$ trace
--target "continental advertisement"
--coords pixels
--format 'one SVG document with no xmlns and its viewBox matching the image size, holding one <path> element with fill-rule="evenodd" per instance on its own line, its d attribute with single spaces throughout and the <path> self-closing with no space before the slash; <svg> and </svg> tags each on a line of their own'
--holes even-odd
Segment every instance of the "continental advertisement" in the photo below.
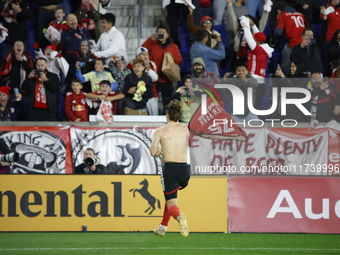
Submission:
<svg viewBox="0 0 340 255">
<path fill-rule="evenodd" d="M 85 224 L 88 231 L 151 231 L 158 226 L 161 221 L 165 203 L 161 186 L 159 175 L 102 175 L 98 176 L 92 175 L 3 175 L 0 180 L 0 231 L 82 231 Z M 179 204 L 180 211 L 187 214 L 187 221 L 191 232 L 227 232 L 227 178 L 220 176 L 193 176 L 186 188 L 178 192 Z M 172 218 L 169 223 L 168 231 L 178 232 L 178 223 Z"/>
</svg>

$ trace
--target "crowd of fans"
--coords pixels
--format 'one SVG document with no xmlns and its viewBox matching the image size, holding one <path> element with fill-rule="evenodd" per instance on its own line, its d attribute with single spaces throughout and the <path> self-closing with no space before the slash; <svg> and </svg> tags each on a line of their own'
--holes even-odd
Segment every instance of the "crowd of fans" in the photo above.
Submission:
<svg viewBox="0 0 340 255">
<path fill-rule="evenodd" d="M 312 99 L 305 105 L 312 112 L 312 117 L 303 116 L 294 108 L 288 110 L 290 117 L 299 121 L 329 122 L 336 119 L 340 111 L 340 83 L 338 79 L 340 75 L 340 0 L 319 1 L 305 0 L 276 1 L 272 0 L 211 0 L 211 6 L 202 6 L 212 10 L 212 16 L 200 16 L 191 1 L 171 1 L 163 0 L 163 7 L 167 9 L 167 17 L 168 25 L 161 24 L 151 36 L 136 49 L 135 60 L 128 59 L 124 35 L 115 26 L 116 18 L 113 13 L 102 11 L 110 1 L 98 0 L 83 0 L 67 14 L 60 0 L 38 0 L 37 37 L 33 46 L 28 43 L 28 21 L 33 18 L 29 0 L 5 0 L 0 3 L 0 39 L 3 58 L 0 73 L 0 121 L 68 121 L 77 122 L 89 120 L 89 114 L 97 114 L 103 101 L 108 102 L 113 114 L 134 114 L 136 110 L 142 110 L 150 115 L 164 114 L 165 106 L 174 98 L 179 99 L 184 107 L 183 121 L 187 122 L 190 118 L 190 106 L 195 108 L 200 103 L 193 84 L 193 79 L 203 79 L 217 83 L 228 82 L 237 86 L 247 95 L 247 87 L 252 87 L 251 97 L 257 110 L 266 109 L 265 98 L 270 86 L 279 88 L 286 87 L 294 87 L 305 88 L 311 91 Z M 183 79 L 177 85 L 162 71 L 164 56 L 169 52 L 177 65 L 182 64 L 181 43 L 178 26 L 181 18 L 194 38 L 190 46 L 191 74 L 182 73 Z M 232 116 L 237 120 L 258 118 L 246 107 L 245 116 Z M 232 99 L 228 93 L 224 99 L 226 110 L 232 114 L 230 107 Z M 223 25 L 229 41 L 223 41 L 221 34 L 215 29 Z M 221 67 L 227 58 L 230 65 L 226 71 Z M 297 93 L 289 96 L 298 99 L 302 96 Z M 274 63 L 273 72 L 270 71 L 269 63 Z M 34 58 L 28 53 L 34 48 Z M 271 25 L 271 19 L 275 19 L 275 25 Z M 269 82 L 267 78 L 276 78 Z M 159 110 L 159 102 L 163 102 Z"/>
</svg>

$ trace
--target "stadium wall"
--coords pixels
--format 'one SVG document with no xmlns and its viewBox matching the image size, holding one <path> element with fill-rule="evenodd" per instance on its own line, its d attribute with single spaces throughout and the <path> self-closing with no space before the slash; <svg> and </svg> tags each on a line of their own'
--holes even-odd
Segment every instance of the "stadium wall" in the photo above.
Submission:
<svg viewBox="0 0 340 255">
<path fill-rule="evenodd" d="M 52 231 L 79 232 L 83 230 L 83 226 L 87 225 L 87 231 L 130 231 L 135 232 L 150 231 L 160 223 L 164 207 L 164 201 L 159 176 L 151 175 L 43 175 L 4 175 L 0 180 L 0 231 L 40 231 L 47 232 Z M 327 233 L 336 234 L 340 233 L 340 179 L 336 177 L 314 177 L 232 176 L 197 176 L 192 176 L 188 187 L 179 192 L 179 208 L 187 214 L 190 231 L 195 232 L 260 232 L 283 233 Z M 173 232 L 178 232 L 178 223 L 171 219 L 168 231 Z"/>
</svg>

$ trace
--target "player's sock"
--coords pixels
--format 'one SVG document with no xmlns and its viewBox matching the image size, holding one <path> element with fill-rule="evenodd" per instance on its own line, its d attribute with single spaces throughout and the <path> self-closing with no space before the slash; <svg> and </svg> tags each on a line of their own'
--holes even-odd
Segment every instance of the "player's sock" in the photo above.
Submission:
<svg viewBox="0 0 340 255">
<path fill-rule="evenodd" d="M 167 206 L 166 203 L 165 203 L 163 215 L 163 219 L 162 220 L 161 225 L 166 226 L 168 226 L 168 222 L 169 222 L 171 216 L 170 214 Z"/>
<path fill-rule="evenodd" d="M 180 209 L 176 206 L 178 205 L 170 205 L 168 208 L 168 210 L 170 214 L 173 218 L 177 220 L 177 219 L 180 214 Z"/>
</svg>

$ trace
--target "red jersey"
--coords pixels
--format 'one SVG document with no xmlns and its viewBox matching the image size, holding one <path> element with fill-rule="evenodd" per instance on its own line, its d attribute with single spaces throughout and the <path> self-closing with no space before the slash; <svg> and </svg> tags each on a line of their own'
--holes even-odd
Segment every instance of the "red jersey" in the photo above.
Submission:
<svg viewBox="0 0 340 255">
<path fill-rule="evenodd" d="M 262 77 L 265 77 L 267 64 L 269 58 L 267 53 L 261 46 L 257 45 L 256 45 L 255 49 L 251 51 L 248 52 L 248 56 L 247 65 L 250 73 L 258 75 Z"/>
<path fill-rule="evenodd" d="M 120 100 L 113 100 L 115 101 L 111 101 L 112 105 L 112 113 L 115 115 L 117 115 L 118 101 Z M 111 96 L 118 95 L 119 93 L 115 91 L 110 91 L 109 95 L 107 96 Z M 98 105 L 96 109 L 95 110 L 96 114 L 99 109 L 101 101 L 101 99 L 98 99 Z M 92 92 L 92 94 L 97 95 L 101 95 L 103 94 L 99 91 L 95 91 L 97 92 Z"/>
<path fill-rule="evenodd" d="M 338 8 L 334 7 L 334 12 L 327 15 L 328 23 L 326 39 L 327 42 L 329 42 L 332 38 L 336 30 L 340 29 L 340 11 Z"/>
<path fill-rule="evenodd" d="M 63 21 L 59 23 L 55 20 L 53 22 L 52 20 L 49 24 L 49 26 L 52 26 L 53 27 L 61 33 L 63 30 L 64 25 L 65 27 L 66 21 Z"/>
<path fill-rule="evenodd" d="M 288 43 L 289 47 L 292 48 L 296 45 L 302 42 L 302 36 L 301 36 L 303 31 L 307 26 L 307 21 L 304 15 L 298 12 L 290 13 L 292 12 L 282 12 L 277 18 L 277 29 L 283 29 L 285 33 L 285 35 L 289 42 Z"/>
<path fill-rule="evenodd" d="M 82 91 L 78 94 L 72 91 L 71 91 L 66 94 L 65 99 L 65 113 L 70 121 L 73 121 L 79 118 L 83 121 L 89 122 L 88 116 L 89 114 L 89 108 L 87 104 L 86 103 L 86 93 L 82 92 Z"/>
</svg>

